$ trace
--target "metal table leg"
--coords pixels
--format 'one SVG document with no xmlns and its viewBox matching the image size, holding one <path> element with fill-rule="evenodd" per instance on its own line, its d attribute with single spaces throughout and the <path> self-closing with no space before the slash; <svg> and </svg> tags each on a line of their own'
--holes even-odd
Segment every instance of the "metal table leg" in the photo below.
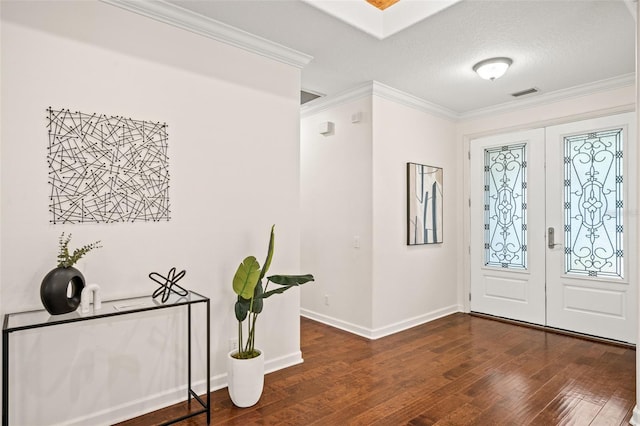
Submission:
<svg viewBox="0 0 640 426">
<path fill-rule="evenodd" d="M 3 347 L 2 354 L 2 419 L 2 426 L 8 426 L 9 396 L 9 376 L 8 378 L 9 370 L 9 334 L 7 330 L 3 330 L 2 343 Z"/>
</svg>

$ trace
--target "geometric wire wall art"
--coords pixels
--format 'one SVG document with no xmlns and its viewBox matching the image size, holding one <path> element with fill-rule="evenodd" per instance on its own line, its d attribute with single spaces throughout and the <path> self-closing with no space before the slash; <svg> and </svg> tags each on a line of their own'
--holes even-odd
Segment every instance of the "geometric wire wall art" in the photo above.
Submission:
<svg viewBox="0 0 640 426">
<path fill-rule="evenodd" d="M 564 193 L 565 273 L 570 274 L 595 277 L 608 277 L 623 278 L 623 217 L 624 213 L 623 186 L 623 148 L 622 129 L 608 130 L 564 137 Z"/>
<path fill-rule="evenodd" d="M 163 123 L 137 120 L 122 117 L 72 112 L 67 109 L 55 110 L 48 108 L 48 132 L 49 136 L 47 162 L 49 167 L 50 201 L 49 208 L 52 215 L 51 223 L 94 223 L 170 221 L 167 124 Z"/>
<path fill-rule="evenodd" d="M 407 245 L 443 243 L 443 168 L 413 163 L 407 163 Z"/>
<path fill-rule="evenodd" d="M 484 239 L 485 265 L 502 268 L 521 269 L 527 269 L 527 162 L 526 143 L 484 149 Z"/>
</svg>

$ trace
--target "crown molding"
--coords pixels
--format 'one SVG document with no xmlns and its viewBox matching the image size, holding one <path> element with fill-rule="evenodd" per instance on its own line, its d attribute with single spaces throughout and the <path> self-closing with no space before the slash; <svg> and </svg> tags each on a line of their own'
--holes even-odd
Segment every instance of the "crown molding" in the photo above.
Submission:
<svg viewBox="0 0 640 426">
<path fill-rule="evenodd" d="M 383 84 L 376 81 L 368 81 L 353 88 L 334 95 L 316 99 L 305 104 L 301 108 L 301 116 L 303 117 L 314 114 L 333 107 L 368 96 L 375 96 L 401 104 L 411 108 L 426 112 L 451 120 L 455 120 L 459 117 L 456 112 Z"/>
<path fill-rule="evenodd" d="M 444 118 L 451 120 L 457 120 L 459 116 L 457 112 L 415 96 L 375 81 L 372 82 L 373 90 L 373 95 L 404 105 L 411 108 L 416 109 Z"/>
<path fill-rule="evenodd" d="M 299 68 L 303 68 L 311 61 L 313 57 L 223 23 L 188 10 L 162 0 L 100 0 L 103 2 L 123 9 L 191 32 L 289 65 Z"/>
<path fill-rule="evenodd" d="M 301 117 L 308 116 L 347 102 L 373 95 L 450 120 L 459 121 L 484 117 L 502 113 L 540 106 L 564 100 L 592 94 L 599 92 L 635 85 L 635 73 L 629 73 L 621 76 L 547 93 L 542 94 L 528 98 L 515 100 L 485 108 L 478 109 L 463 113 L 459 113 L 423 99 L 396 89 L 375 81 L 369 81 L 335 95 L 319 98 L 305 104 L 301 108 Z"/>
<path fill-rule="evenodd" d="M 514 100 L 486 108 L 482 108 L 459 114 L 458 116 L 459 120 L 463 120 L 479 118 L 496 114 L 544 105 L 560 101 L 574 98 L 609 90 L 635 85 L 635 73 L 630 73 L 620 76 L 585 84 L 538 95 L 523 99 Z"/>
<path fill-rule="evenodd" d="M 342 104 L 360 99 L 367 96 L 371 96 L 373 93 L 372 81 L 368 81 L 355 87 L 334 95 L 332 95 L 315 99 L 301 106 L 301 117 L 309 116 Z"/>
</svg>

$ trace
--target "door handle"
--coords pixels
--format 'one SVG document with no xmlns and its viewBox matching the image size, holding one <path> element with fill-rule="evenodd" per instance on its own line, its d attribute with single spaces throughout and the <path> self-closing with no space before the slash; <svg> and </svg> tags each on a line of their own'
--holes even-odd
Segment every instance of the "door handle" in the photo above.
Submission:
<svg viewBox="0 0 640 426">
<path fill-rule="evenodd" d="M 553 227 L 549 227 L 548 230 L 547 241 L 548 239 L 548 247 L 552 249 L 553 248 L 557 245 L 561 245 L 555 243 L 555 231 Z"/>
</svg>

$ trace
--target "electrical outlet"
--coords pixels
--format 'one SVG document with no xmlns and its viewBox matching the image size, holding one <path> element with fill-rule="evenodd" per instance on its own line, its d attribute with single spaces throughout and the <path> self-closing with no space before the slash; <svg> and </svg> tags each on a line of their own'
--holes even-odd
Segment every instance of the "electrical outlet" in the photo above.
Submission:
<svg viewBox="0 0 640 426">
<path fill-rule="evenodd" d="M 234 339 L 229 339 L 229 349 L 230 351 L 234 351 L 238 350 L 238 339 L 232 338 Z"/>
<path fill-rule="evenodd" d="M 324 299 L 324 304 L 327 306 L 329 306 L 329 295 L 325 294 Z"/>
</svg>

